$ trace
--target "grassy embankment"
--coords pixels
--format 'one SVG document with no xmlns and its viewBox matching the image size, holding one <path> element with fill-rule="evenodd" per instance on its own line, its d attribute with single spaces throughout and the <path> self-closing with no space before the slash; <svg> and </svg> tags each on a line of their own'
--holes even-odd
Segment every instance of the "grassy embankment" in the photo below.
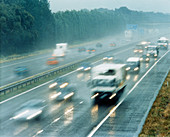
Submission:
<svg viewBox="0 0 170 137">
<path fill-rule="evenodd" d="M 143 127 L 142 131 L 139 136 L 140 137 L 147 137 L 145 136 L 152 137 L 156 137 L 154 136 L 161 137 L 170 137 L 170 72 L 169 72 L 167 77 L 162 86 L 161 90 L 160 90 L 158 95 L 150 111 Z"/>
</svg>

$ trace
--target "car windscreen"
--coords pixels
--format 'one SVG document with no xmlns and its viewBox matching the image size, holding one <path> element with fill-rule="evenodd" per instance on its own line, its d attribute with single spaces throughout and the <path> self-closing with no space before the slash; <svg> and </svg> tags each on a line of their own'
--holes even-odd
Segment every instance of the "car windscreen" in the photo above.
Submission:
<svg viewBox="0 0 170 137">
<path fill-rule="evenodd" d="M 145 58 L 148 56 L 144 55 L 141 57 Z"/>
<path fill-rule="evenodd" d="M 136 49 L 143 49 L 143 46 L 141 45 L 136 45 Z"/>
<path fill-rule="evenodd" d="M 156 50 L 156 47 L 148 47 L 147 50 Z"/>
<path fill-rule="evenodd" d="M 168 41 L 166 40 L 158 40 L 158 43 L 168 43 Z"/>
</svg>

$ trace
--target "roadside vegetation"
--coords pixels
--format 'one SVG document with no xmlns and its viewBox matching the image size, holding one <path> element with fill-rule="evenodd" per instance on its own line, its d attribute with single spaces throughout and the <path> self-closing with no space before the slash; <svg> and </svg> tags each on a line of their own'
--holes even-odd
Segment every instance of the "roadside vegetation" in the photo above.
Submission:
<svg viewBox="0 0 170 137">
<path fill-rule="evenodd" d="M 163 137 L 170 137 L 170 71 L 166 79 L 163 84 L 161 89 L 150 111 L 143 127 L 142 131 L 139 136 L 140 137 L 144 137 L 148 136 L 148 137 L 152 136 Z"/>
<path fill-rule="evenodd" d="M 86 42 L 106 36 L 122 33 L 126 28 L 128 24 L 141 24 L 157 22 L 161 23 L 165 23 L 170 22 L 170 15 L 161 13 L 134 11 L 130 10 L 126 7 L 122 7 L 118 9 L 113 10 L 103 9 L 97 9 L 91 10 L 83 9 L 78 11 L 74 10 L 68 11 L 61 11 L 54 13 L 51 12 L 50 7 L 48 0 L 0 0 L 0 56 L 4 57 L 15 54 L 15 55 L 19 55 L 25 53 L 30 53 L 34 51 L 38 51 L 44 49 L 49 49 L 54 48 L 56 43 L 65 42 L 69 43 L 69 45 L 78 42 Z"/>
</svg>

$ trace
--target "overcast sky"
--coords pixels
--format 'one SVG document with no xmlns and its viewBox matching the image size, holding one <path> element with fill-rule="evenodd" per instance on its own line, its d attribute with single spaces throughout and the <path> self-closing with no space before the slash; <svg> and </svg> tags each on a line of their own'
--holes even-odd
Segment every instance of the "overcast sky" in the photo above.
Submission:
<svg viewBox="0 0 170 137">
<path fill-rule="evenodd" d="M 48 0 L 50 3 L 50 7 L 52 11 L 53 12 L 69 10 L 74 10 L 72 9 L 78 10 L 87 8 L 86 9 L 104 8 L 113 9 L 118 8 L 124 6 L 128 7 L 129 9 L 141 11 L 152 11 L 157 12 L 170 13 L 170 0 Z"/>
</svg>

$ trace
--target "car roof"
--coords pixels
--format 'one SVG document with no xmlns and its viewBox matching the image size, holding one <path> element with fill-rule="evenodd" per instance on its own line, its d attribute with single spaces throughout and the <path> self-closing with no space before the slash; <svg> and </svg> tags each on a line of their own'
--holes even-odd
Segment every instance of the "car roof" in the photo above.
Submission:
<svg viewBox="0 0 170 137">
<path fill-rule="evenodd" d="M 69 81 L 68 78 L 63 77 L 59 77 L 53 80 L 59 82 L 65 81 Z"/>
<path fill-rule="evenodd" d="M 134 61 L 139 61 L 140 60 L 139 57 L 129 57 L 127 60 L 127 62 Z"/>
<path fill-rule="evenodd" d="M 26 70 L 28 68 L 25 66 L 18 66 L 20 67 L 16 67 L 15 70 Z"/>
<path fill-rule="evenodd" d="M 46 101 L 39 99 L 32 99 L 34 100 L 30 100 L 21 105 L 22 106 L 30 107 L 36 105 L 36 104 L 40 104 Z"/>
<path fill-rule="evenodd" d="M 86 65 L 90 65 L 92 64 L 88 62 L 84 62 L 80 64 L 82 65 L 80 66 Z"/>
<path fill-rule="evenodd" d="M 165 37 L 162 37 L 158 40 L 169 40 Z"/>
<path fill-rule="evenodd" d="M 157 47 L 157 45 L 148 45 L 148 47 Z"/>
</svg>

